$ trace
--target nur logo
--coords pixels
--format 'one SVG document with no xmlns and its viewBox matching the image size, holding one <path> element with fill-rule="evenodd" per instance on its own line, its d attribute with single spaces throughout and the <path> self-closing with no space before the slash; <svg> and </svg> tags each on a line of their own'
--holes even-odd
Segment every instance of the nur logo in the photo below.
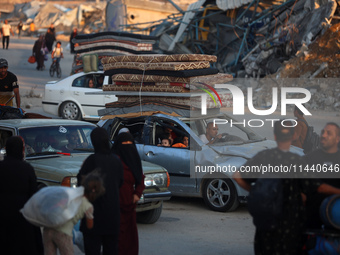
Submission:
<svg viewBox="0 0 340 255">
<path fill-rule="evenodd" d="M 281 87 L 281 115 L 286 115 L 286 110 L 288 103 L 296 106 L 306 115 L 313 115 L 302 105 L 311 99 L 311 95 L 310 91 L 304 88 L 294 87 Z M 214 92 L 217 96 L 222 106 L 222 102 L 219 95 L 215 89 L 228 89 L 232 93 L 233 99 L 232 98 L 233 106 L 233 115 L 244 115 L 244 111 L 245 97 L 241 89 L 235 85 L 221 84 L 216 84 L 214 89 L 212 86 L 202 83 L 200 83 L 207 87 Z M 277 108 L 278 102 L 278 88 L 274 87 L 272 89 L 272 105 L 270 109 L 262 110 L 257 110 L 253 105 L 253 89 L 248 87 L 247 91 L 247 103 L 249 111 L 254 114 L 260 116 L 269 115 L 275 112 Z M 201 114 L 206 116 L 207 112 L 207 95 L 202 93 L 201 98 Z M 295 94 L 294 93 L 303 94 L 306 96 L 303 98 L 287 98 L 289 94 Z M 207 90 L 203 88 L 200 88 L 212 97 L 214 101 L 217 107 L 216 101 L 211 93 Z"/>
</svg>

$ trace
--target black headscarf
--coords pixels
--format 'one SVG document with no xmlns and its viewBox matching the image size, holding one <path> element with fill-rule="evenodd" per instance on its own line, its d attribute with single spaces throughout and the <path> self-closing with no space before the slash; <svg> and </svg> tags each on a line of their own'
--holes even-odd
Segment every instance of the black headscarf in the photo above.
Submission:
<svg viewBox="0 0 340 255">
<path fill-rule="evenodd" d="M 110 142 L 109 137 L 107 132 L 104 128 L 98 127 L 91 132 L 91 139 L 94 149 L 95 153 L 109 154 L 110 152 Z"/>
<path fill-rule="evenodd" d="M 119 134 L 116 138 L 113 149 L 116 154 L 119 155 L 122 160 L 129 168 L 131 172 L 132 172 L 135 179 L 135 183 L 137 184 L 141 183 L 142 178 L 143 174 L 142 166 L 140 157 L 137 150 L 134 140 L 131 134 L 126 132 Z M 123 144 L 121 143 L 126 141 L 130 141 L 133 143 L 131 144 Z"/>
<path fill-rule="evenodd" d="M 18 136 L 13 136 L 9 138 L 8 138 L 6 142 L 6 156 L 9 157 L 14 158 L 19 160 L 23 160 L 24 156 L 24 143 L 22 137 Z"/>
</svg>

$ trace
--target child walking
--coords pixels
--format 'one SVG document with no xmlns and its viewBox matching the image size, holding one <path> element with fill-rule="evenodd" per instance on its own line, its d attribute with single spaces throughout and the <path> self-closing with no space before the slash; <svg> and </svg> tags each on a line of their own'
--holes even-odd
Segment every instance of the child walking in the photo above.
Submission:
<svg viewBox="0 0 340 255">
<path fill-rule="evenodd" d="M 73 249 L 72 232 L 73 228 L 77 222 L 85 216 L 86 218 L 86 225 L 90 230 L 93 226 L 93 206 L 90 202 L 94 202 L 97 198 L 105 193 L 105 189 L 103 185 L 103 181 L 97 171 L 94 171 L 84 177 L 82 183 L 83 188 L 84 186 L 84 196 L 81 204 L 76 215 L 72 219 L 68 221 L 60 227 L 52 228 L 45 227 L 43 232 L 44 255 L 57 255 L 57 249 L 59 249 L 60 255 L 73 255 L 74 253 Z"/>
</svg>

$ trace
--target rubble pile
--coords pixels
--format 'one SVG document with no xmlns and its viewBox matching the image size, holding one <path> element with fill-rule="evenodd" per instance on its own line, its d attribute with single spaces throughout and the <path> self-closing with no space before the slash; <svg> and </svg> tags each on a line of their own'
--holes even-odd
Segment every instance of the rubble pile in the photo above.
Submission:
<svg viewBox="0 0 340 255">
<path fill-rule="evenodd" d="M 34 22 L 37 33 L 45 33 L 48 27 L 53 23 L 59 34 L 70 34 L 73 28 L 74 27 L 78 27 L 80 33 L 91 33 L 105 30 L 105 15 L 103 15 L 106 7 L 106 2 L 94 2 L 90 3 L 84 2 L 77 4 L 73 2 L 66 2 L 61 5 L 54 1 L 49 1 L 45 2 L 39 1 L 32 1 L 23 3 L 13 4 L 13 10 L 9 12 L 1 12 L 1 19 L 7 19 L 14 29 L 16 28 L 20 20 L 22 20 L 24 24 L 23 29 L 23 34 L 30 35 L 29 27 L 30 23 Z"/>
<path fill-rule="evenodd" d="M 252 101 L 255 108 L 262 109 L 267 109 L 272 107 L 273 101 L 273 87 L 278 88 L 278 102 L 277 109 L 281 109 L 281 93 L 280 89 L 283 87 L 290 87 L 305 88 L 309 90 L 311 94 L 311 99 L 304 105 L 309 109 L 314 110 L 331 111 L 340 112 L 340 85 L 339 87 L 340 78 L 282 78 L 278 79 L 273 77 L 271 78 L 255 79 L 251 78 L 243 79 L 237 78 L 232 81 L 232 83 L 240 87 L 246 96 L 248 88 L 252 88 L 253 92 L 253 96 Z M 303 98 L 306 96 L 301 93 L 289 93 L 286 98 Z"/>
<path fill-rule="evenodd" d="M 320 37 L 314 42 L 308 46 L 303 46 L 301 50 L 298 53 L 298 57 L 293 58 L 286 62 L 283 68 L 275 75 L 279 78 L 309 78 L 312 76 L 315 78 L 335 78 L 340 77 L 340 24 L 335 24 L 327 30 L 325 34 Z M 322 71 L 315 75 L 316 71 L 320 69 L 321 66 Z"/>
<path fill-rule="evenodd" d="M 225 7 L 215 5 L 210 1 L 200 0 L 189 6 L 187 10 L 180 15 L 176 15 L 155 25 L 150 25 L 150 34 L 159 37 L 159 45 L 164 53 L 180 53 L 193 54 L 198 53 L 218 56 L 215 65 L 221 72 L 232 73 L 234 77 L 257 77 L 262 78 L 268 75 L 276 73 L 283 65 L 285 61 L 291 59 L 302 46 L 307 47 L 333 24 L 338 21 L 338 2 L 334 0 L 286 0 L 248 1 L 238 0 L 226 2 Z M 331 72 L 328 77 L 335 77 Z M 320 70 L 318 77 L 322 74 Z"/>
</svg>

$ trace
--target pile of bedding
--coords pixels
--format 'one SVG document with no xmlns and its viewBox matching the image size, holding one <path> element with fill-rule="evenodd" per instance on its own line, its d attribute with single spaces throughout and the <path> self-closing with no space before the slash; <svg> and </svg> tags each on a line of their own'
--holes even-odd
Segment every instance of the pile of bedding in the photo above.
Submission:
<svg viewBox="0 0 340 255">
<path fill-rule="evenodd" d="M 101 33 L 78 35 L 71 41 L 75 44 L 76 57 L 72 67 L 72 73 L 76 73 L 84 71 L 84 56 L 91 55 L 95 55 L 97 58 L 96 62 L 98 63 L 97 70 L 103 70 L 100 60 L 106 57 L 126 55 L 152 54 L 154 47 L 157 38 L 150 36 L 143 35 L 124 32 L 99 32 Z M 92 69 L 91 69 L 91 71 L 97 71 Z"/>
<path fill-rule="evenodd" d="M 215 84 L 222 84 L 232 81 L 232 75 L 218 72 L 218 69 L 211 67 L 211 64 L 217 61 L 217 57 L 212 55 L 194 54 L 156 55 L 148 54 L 150 55 L 130 55 L 106 57 L 101 60 L 105 75 L 112 77 L 112 84 L 102 86 L 104 91 L 117 91 L 118 102 L 106 104 L 106 109 L 113 108 L 115 109 L 103 111 L 104 114 L 122 112 L 126 113 L 133 111 L 138 111 L 142 105 L 144 110 L 147 105 L 148 110 L 158 109 L 162 106 L 168 108 L 185 110 L 187 111 L 200 109 L 202 104 L 202 93 L 207 94 L 207 108 L 213 108 L 230 107 L 232 104 L 232 97 L 231 93 L 224 91 L 223 92 L 215 90 Z"/>
</svg>

